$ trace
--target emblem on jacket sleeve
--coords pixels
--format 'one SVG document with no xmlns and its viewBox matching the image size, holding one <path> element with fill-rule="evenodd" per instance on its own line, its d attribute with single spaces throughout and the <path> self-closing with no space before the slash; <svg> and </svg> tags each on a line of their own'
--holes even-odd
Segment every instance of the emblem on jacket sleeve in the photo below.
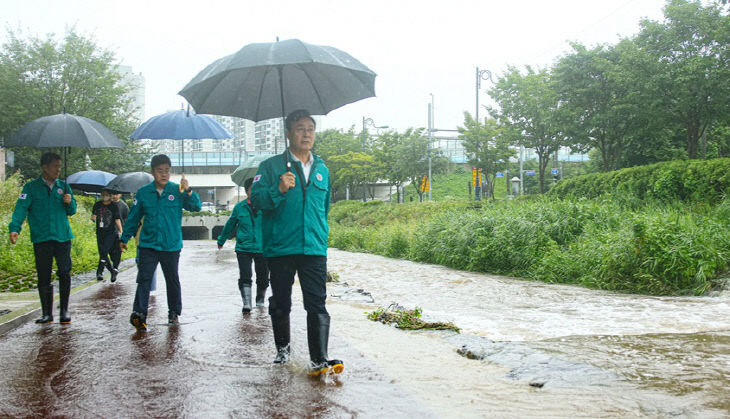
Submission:
<svg viewBox="0 0 730 419">
<path fill-rule="evenodd" d="M 257 182 L 261 179 L 261 175 L 260 174 L 256 175 L 253 179 L 253 183 Z"/>
<path fill-rule="evenodd" d="M 23 200 L 27 198 L 27 194 L 26 193 L 22 193 L 19 195 L 19 199 L 23 199 Z"/>
</svg>

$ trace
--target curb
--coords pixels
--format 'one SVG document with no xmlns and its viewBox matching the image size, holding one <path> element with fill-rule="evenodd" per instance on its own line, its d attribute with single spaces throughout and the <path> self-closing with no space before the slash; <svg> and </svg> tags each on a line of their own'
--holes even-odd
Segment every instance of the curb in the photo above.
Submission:
<svg viewBox="0 0 730 419">
<path fill-rule="evenodd" d="M 20 308 L 0 317 L 0 336 L 4 335 L 10 331 L 30 321 L 41 312 L 40 302 L 36 300 Z M 70 296 L 80 293 L 96 285 L 103 283 L 103 281 L 99 281 L 94 278 L 71 289 Z M 134 263 L 134 259 L 127 259 L 119 266 L 119 273 L 137 267 Z M 59 299 L 59 295 L 54 295 L 54 306 Z M 95 271 L 90 271 L 76 275 L 78 277 Z M 128 260 L 131 260 L 131 263 L 123 263 Z"/>
</svg>

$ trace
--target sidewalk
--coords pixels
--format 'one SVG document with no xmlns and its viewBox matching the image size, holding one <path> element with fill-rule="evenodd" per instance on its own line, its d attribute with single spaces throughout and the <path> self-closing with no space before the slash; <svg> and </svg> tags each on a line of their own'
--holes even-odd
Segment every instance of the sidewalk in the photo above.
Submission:
<svg viewBox="0 0 730 419">
<path fill-rule="evenodd" d="M 17 327 L 33 319 L 40 314 L 40 302 L 37 289 L 31 291 L 21 292 L 6 292 L 0 293 L 0 336 Z M 71 295 L 79 293 L 96 284 L 109 281 L 110 274 L 105 271 L 105 277 L 104 281 L 97 281 L 95 271 L 89 271 L 73 276 L 71 280 Z M 135 266 L 133 259 L 128 259 L 121 262 L 119 269 L 120 273 Z M 57 302 L 59 298 L 58 291 L 58 285 L 57 280 L 53 282 L 54 288 L 54 317 L 56 316 Z"/>
</svg>

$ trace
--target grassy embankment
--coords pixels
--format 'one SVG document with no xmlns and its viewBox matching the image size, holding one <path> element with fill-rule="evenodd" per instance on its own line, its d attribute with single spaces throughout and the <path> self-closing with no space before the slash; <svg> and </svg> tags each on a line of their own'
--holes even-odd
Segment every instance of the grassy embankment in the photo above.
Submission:
<svg viewBox="0 0 730 419">
<path fill-rule="evenodd" d="M 711 175 L 730 172 L 730 160 L 704 162 L 673 162 L 602 175 L 612 181 L 596 181 L 602 176 L 590 175 L 586 181 L 606 188 L 593 199 L 577 198 L 564 190 L 552 195 L 512 201 L 500 200 L 478 204 L 461 201 L 401 204 L 349 201 L 333 205 L 330 218 L 330 245 L 340 249 L 370 252 L 392 257 L 439 264 L 459 269 L 508 275 L 554 283 L 566 283 L 607 290 L 659 295 L 701 295 L 724 282 L 730 267 L 730 201 L 723 198 L 730 180 Z M 570 190 L 580 190 L 581 180 L 576 177 Z"/>
<path fill-rule="evenodd" d="M 20 177 L 14 174 L 4 182 L 0 182 L 0 292 L 18 292 L 36 288 L 37 281 L 33 251 L 27 220 L 24 225 L 16 245 L 10 245 L 8 238 L 8 227 L 15 204 L 22 187 Z M 94 203 L 94 198 L 76 196 L 78 204 L 77 213 L 69 219 L 75 237 L 72 241 L 71 255 L 73 268 L 72 275 L 78 273 L 96 269 L 98 257 L 94 224 L 90 219 L 91 209 Z M 136 246 L 135 241 L 131 239 L 129 250 L 123 254 L 123 260 L 132 257 L 136 254 Z"/>
</svg>

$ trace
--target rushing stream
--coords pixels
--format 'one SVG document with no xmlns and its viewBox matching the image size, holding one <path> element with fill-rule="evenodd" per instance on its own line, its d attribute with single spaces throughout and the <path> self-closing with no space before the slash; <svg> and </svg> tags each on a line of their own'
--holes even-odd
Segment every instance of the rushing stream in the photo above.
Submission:
<svg viewBox="0 0 730 419">
<path fill-rule="evenodd" d="M 455 322 L 462 334 L 439 333 L 457 352 L 473 361 L 506 368 L 502 378 L 557 392 L 544 407 L 546 412 L 558 412 L 562 402 L 565 406 L 576 404 L 584 392 L 605 393 L 603 413 L 644 415 L 723 416 L 730 413 L 730 295 L 727 291 L 711 297 L 656 297 L 620 294 L 454 270 L 439 266 L 330 249 L 328 267 L 339 274 L 341 282 L 370 294 L 375 305 L 386 306 L 394 302 L 407 308 L 422 307 L 426 320 Z M 582 411 L 589 415 L 591 408 L 587 406 Z M 558 392 L 568 398 L 561 401 Z"/>
</svg>

